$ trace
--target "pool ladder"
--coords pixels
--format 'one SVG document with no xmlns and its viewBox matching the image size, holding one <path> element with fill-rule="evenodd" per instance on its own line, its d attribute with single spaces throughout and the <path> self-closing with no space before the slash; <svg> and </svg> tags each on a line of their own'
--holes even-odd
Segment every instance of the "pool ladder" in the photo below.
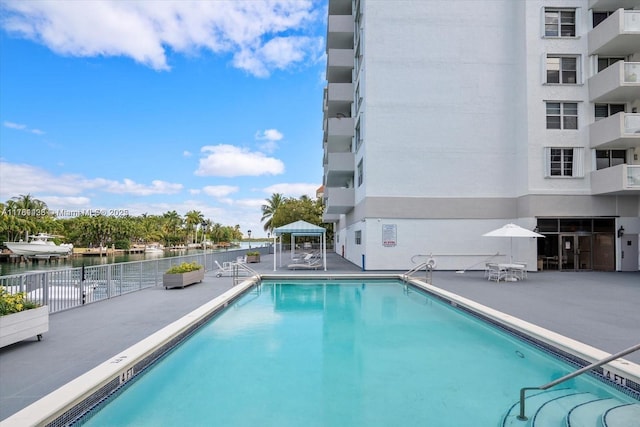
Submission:
<svg viewBox="0 0 640 427">
<path fill-rule="evenodd" d="M 589 371 L 594 368 L 598 368 L 607 363 L 639 350 L 640 350 L 640 343 L 631 347 L 586 366 L 549 383 L 536 387 L 525 387 L 520 389 L 519 411 L 518 420 L 525 421 L 529 418 L 525 414 L 525 395 L 527 390 L 546 390 L 552 387 Z"/>
<path fill-rule="evenodd" d="M 232 268 L 233 286 L 237 285 L 247 277 L 245 276 L 240 276 L 240 272 L 243 271 L 249 273 L 249 276 L 257 276 L 257 281 L 260 282 L 260 275 L 253 269 L 249 267 L 246 263 L 242 262 L 243 263 L 237 262 L 232 262 Z"/>
<path fill-rule="evenodd" d="M 428 260 L 424 262 L 419 264 L 401 275 L 403 279 L 406 283 L 410 279 L 413 274 L 420 270 L 425 269 L 425 279 L 427 284 L 432 284 L 432 276 L 433 270 L 436 266 L 436 260 L 430 256 Z"/>
</svg>

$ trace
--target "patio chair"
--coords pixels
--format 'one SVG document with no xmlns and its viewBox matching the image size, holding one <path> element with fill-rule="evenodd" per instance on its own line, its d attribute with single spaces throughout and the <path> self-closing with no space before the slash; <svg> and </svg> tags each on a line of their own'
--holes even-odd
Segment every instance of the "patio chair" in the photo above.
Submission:
<svg viewBox="0 0 640 427">
<path fill-rule="evenodd" d="M 308 269 L 318 270 L 317 269 L 322 267 L 323 265 L 321 259 L 312 259 L 311 262 L 302 262 L 290 264 L 289 263 L 288 268 L 291 270 Z"/>
<path fill-rule="evenodd" d="M 507 277 L 507 273 L 506 269 L 502 268 L 497 264 L 491 263 L 486 263 L 485 277 L 490 281 L 494 281 L 499 282 Z"/>
</svg>

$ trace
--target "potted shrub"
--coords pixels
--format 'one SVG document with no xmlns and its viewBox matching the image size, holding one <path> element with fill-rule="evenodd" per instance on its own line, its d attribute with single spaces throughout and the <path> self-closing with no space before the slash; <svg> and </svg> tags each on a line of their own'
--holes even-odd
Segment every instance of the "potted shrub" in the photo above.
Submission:
<svg viewBox="0 0 640 427">
<path fill-rule="evenodd" d="M 172 267 L 163 274 L 163 284 L 166 289 L 179 287 L 183 288 L 188 285 L 201 282 L 204 278 L 204 270 L 203 266 L 194 262 L 190 263 L 183 262 L 183 263 Z"/>
<path fill-rule="evenodd" d="M 246 262 L 249 263 L 259 263 L 260 261 L 260 252 L 258 251 L 250 251 L 245 254 L 246 256 Z"/>
<path fill-rule="evenodd" d="M 48 331 L 49 327 L 49 310 L 47 305 L 41 306 L 33 302 L 26 299 L 26 294 L 22 292 L 14 294 L 10 294 L 3 289 L 0 289 L 0 348 L 31 337 L 36 337 L 40 341 L 43 333 Z"/>
</svg>

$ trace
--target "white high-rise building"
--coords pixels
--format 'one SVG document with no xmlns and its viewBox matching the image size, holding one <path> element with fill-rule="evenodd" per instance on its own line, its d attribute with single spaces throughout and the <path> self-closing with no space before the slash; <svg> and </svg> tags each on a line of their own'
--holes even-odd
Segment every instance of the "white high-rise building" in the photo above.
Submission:
<svg viewBox="0 0 640 427">
<path fill-rule="evenodd" d="M 324 97 L 324 221 L 334 223 L 335 251 L 366 270 L 407 270 L 429 255 L 436 260 L 438 270 L 481 269 L 486 261 L 518 260 L 527 264 L 528 269 L 635 271 L 639 270 L 640 190 L 640 0 L 328 0 L 328 14 L 326 87 Z M 547 237 L 507 239 L 481 237 L 484 233 L 513 222 Z"/>
</svg>

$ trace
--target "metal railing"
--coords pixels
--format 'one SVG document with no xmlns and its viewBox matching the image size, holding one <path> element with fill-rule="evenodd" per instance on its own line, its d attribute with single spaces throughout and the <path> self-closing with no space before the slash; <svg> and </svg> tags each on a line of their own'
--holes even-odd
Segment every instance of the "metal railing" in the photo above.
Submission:
<svg viewBox="0 0 640 427">
<path fill-rule="evenodd" d="M 538 387 L 525 387 L 520 389 L 519 414 L 517 417 L 518 420 L 526 421 L 528 419 L 525 414 L 525 395 L 527 390 L 546 390 L 552 387 L 589 371 L 594 368 L 596 368 L 621 357 L 634 352 L 640 350 L 640 343 L 627 349 L 602 359 L 553 381 Z"/>
<path fill-rule="evenodd" d="M 421 263 L 409 270 L 403 274 L 401 276 L 405 282 L 408 281 L 411 276 L 418 271 L 425 269 L 425 277 L 426 283 L 432 284 L 432 276 L 433 270 L 436 266 L 436 262 L 434 258 L 430 257 L 427 261 Z"/>
<path fill-rule="evenodd" d="M 250 276 L 261 276 L 255 270 L 251 268 L 245 263 L 237 262 L 232 262 L 232 266 L 233 286 L 235 286 L 247 277 L 245 276 L 241 276 L 240 273 L 242 271 L 246 272 Z"/>
<path fill-rule="evenodd" d="M 27 299 L 40 305 L 48 305 L 50 313 L 67 310 L 162 284 L 163 273 L 173 266 L 185 262 L 195 262 L 203 265 L 206 271 L 218 270 L 215 261 L 219 263 L 236 260 L 239 254 L 247 251 L 244 249 L 219 252 L 201 252 L 196 254 L 137 261 L 42 271 L 38 270 L 14 275 L 0 276 L 0 288 L 11 294 L 22 292 L 26 294 Z M 254 249 L 266 254 L 268 250 L 267 246 Z"/>
</svg>

